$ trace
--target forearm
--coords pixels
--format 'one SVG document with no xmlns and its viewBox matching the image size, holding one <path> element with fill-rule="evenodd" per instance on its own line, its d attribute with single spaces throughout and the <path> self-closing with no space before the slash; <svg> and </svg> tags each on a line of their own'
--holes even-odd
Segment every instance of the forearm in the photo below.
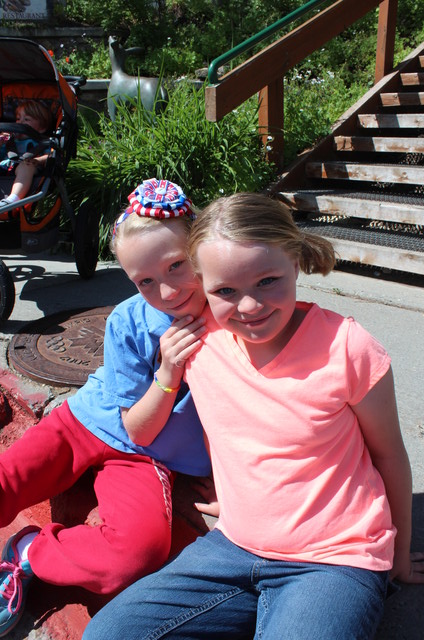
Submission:
<svg viewBox="0 0 424 640">
<path fill-rule="evenodd" d="M 142 398 L 129 409 L 121 408 L 121 414 L 124 426 L 131 440 L 135 443 L 142 446 L 149 446 L 164 427 L 170 416 L 175 402 L 177 390 L 179 387 L 179 382 L 173 383 L 175 391 L 169 392 L 164 391 L 154 380 L 151 385 Z M 161 382 L 160 373 L 160 369 L 157 373 L 159 382 Z"/>
<path fill-rule="evenodd" d="M 410 569 L 410 552 L 412 521 L 412 475 L 408 457 L 404 448 L 395 458 L 382 460 L 374 459 L 374 464 L 380 473 L 384 482 L 390 506 L 393 523 L 397 530 L 395 545 L 394 563 L 392 577 L 398 577 L 403 581 Z"/>
</svg>

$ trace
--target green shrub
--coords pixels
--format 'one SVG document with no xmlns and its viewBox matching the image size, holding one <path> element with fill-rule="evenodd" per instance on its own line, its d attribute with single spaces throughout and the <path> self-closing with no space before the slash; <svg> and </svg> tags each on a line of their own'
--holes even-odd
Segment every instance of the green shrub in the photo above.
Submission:
<svg viewBox="0 0 424 640">
<path fill-rule="evenodd" d="M 367 91 L 368 86 L 354 83 L 347 87 L 342 78 L 337 76 L 332 71 L 323 71 L 322 77 L 316 77 L 312 71 L 299 71 L 285 82 L 284 89 L 284 161 L 287 166 L 300 152 L 312 146 L 319 140 L 330 133 L 332 126 L 339 117 Z"/>
<path fill-rule="evenodd" d="M 117 105 L 117 116 L 114 123 L 106 116 L 100 116 L 97 127 L 86 117 L 82 117 L 77 159 L 71 162 L 67 174 L 67 184 L 71 199 L 76 204 L 88 199 L 101 211 L 101 256 L 106 257 L 110 225 L 127 201 L 126 196 L 144 179 L 156 176 L 172 180 L 181 185 L 197 206 L 203 206 L 220 195 L 243 190 L 255 191 L 264 188 L 275 175 L 275 167 L 267 163 L 258 136 L 257 113 L 257 101 L 252 99 L 217 123 L 208 122 L 205 117 L 205 98 L 203 89 L 198 90 L 190 82 L 180 82 L 170 92 L 170 99 L 164 110 L 154 116 L 143 108 L 139 100 L 133 100 L 127 105 Z"/>
</svg>

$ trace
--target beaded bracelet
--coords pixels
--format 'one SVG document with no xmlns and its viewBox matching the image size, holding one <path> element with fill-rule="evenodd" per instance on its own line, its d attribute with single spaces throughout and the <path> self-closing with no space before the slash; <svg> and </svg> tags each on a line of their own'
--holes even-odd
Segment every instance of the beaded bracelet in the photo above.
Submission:
<svg viewBox="0 0 424 640">
<path fill-rule="evenodd" d="M 158 387 L 163 391 L 167 393 L 173 393 L 177 392 L 180 388 L 180 386 L 179 386 L 176 388 L 167 387 L 161 384 L 159 381 L 155 371 L 154 376 L 154 380 Z"/>
</svg>

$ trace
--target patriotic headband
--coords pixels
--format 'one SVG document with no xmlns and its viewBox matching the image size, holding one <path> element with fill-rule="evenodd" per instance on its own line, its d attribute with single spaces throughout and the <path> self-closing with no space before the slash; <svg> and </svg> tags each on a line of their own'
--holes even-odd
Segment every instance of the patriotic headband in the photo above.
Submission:
<svg viewBox="0 0 424 640">
<path fill-rule="evenodd" d="M 115 223 L 113 231 L 114 236 L 118 226 L 132 213 L 145 217 L 150 217 L 162 219 L 167 218 L 174 218 L 187 215 L 194 220 L 195 215 L 192 209 L 192 202 L 186 196 L 178 185 L 166 180 L 158 180 L 154 178 L 145 181 L 134 190 L 128 197 L 130 205 L 119 217 Z"/>
</svg>

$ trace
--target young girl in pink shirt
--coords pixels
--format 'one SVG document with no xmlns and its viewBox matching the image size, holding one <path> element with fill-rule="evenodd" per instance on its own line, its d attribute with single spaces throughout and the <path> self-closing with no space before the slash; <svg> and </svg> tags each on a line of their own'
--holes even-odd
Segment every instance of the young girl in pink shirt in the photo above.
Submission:
<svg viewBox="0 0 424 640">
<path fill-rule="evenodd" d="M 137 582 L 111 603 L 89 624 L 83 640 L 134 640 L 168 638 L 235 638 L 340 640 L 373 638 L 380 621 L 390 577 L 407 582 L 424 582 L 423 565 L 410 559 L 412 487 L 410 466 L 399 426 L 390 359 L 383 347 L 355 321 L 309 303 L 296 301 L 296 282 L 299 272 L 328 274 L 335 262 L 333 247 L 324 239 L 302 232 L 294 223 L 287 207 L 262 195 L 244 193 L 220 199 L 206 208 L 192 227 L 188 252 L 200 277 L 210 306 L 204 313 L 208 330 L 201 349 L 186 360 L 186 376 L 209 443 L 220 512 L 216 528 L 189 547 L 159 572 Z M 140 427 L 130 431 L 130 437 L 144 447 L 155 434 Z"/>
</svg>

